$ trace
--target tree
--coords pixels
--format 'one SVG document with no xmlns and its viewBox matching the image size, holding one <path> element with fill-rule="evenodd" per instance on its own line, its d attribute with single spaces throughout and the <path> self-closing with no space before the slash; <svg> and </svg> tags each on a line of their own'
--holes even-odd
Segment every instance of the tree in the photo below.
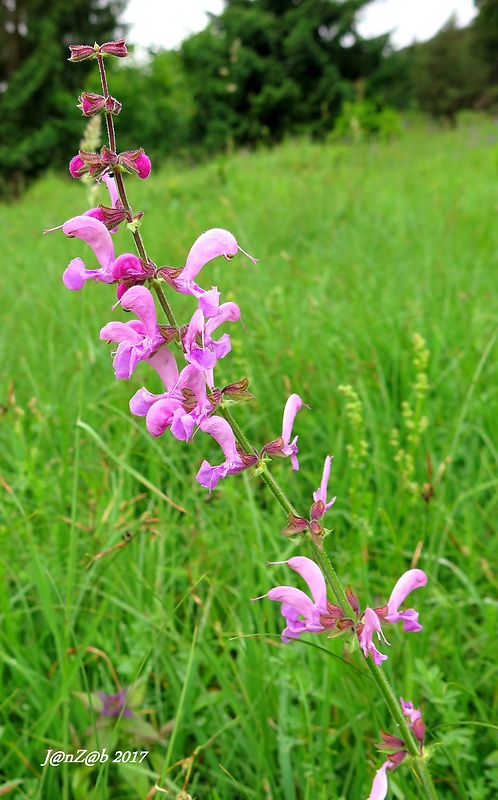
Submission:
<svg viewBox="0 0 498 800">
<path fill-rule="evenodd" d="M 82 63 L 76 71 L 67 68 L 68 44 L 102 42 L 107 41 L 123 34 L 123 28 L 117 21 L 128 0 L 53 0 L 48 4 L 43 0 L 0 0 L 1 19 L 0 35 L 0 191 L 18 187 L 24 180 L 51 165 L 59 164 L 69 156 L 68 143 L 78 139 L 78 115 L 70 115 L 70 109 L 75 103 L 83 82 L 86 64 Z"/>
<path fill-rule="evenodd" d="M 354 82 L 374 72 L 380 63 L 387 36 L 368 41 L 359 36 L 355 27 L 356 13 L 372 0 L 229 0 L 225 9 L 219 16 L 212 15 L 207 28 L 183 42 L 181 54 L 197 106 L 196 133 L 210 149 L 222 148 L 230 139 L 239 145 L 263 140 L 278 141 L 287 133 L 308 131 L 319 137 L 330 129 L 344 99 L 354 99 Z"/>
<path fill-rule="evenodd" d="M 486 83 L 486 71 L 481 52 L 476 48 L 473 27 L 458 29 L 455 18 L 451 18 L 436 36 L 416 48 L 413 69 L 413 77 L 414 93 L 421 109 L 435 116 L 444 116 L 453 121 L 457 112 L 462 109 L 474 107 L 478 104 Z"/>
</svg>

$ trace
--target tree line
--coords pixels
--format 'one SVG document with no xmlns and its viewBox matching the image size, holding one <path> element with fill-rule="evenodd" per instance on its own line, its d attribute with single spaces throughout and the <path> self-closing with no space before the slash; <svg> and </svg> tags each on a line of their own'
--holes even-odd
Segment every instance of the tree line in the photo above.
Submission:
<svg viewBox="0 0 498 800">
<path fill-rule="evenodd" d="M 372 0 L 227 0 L 222 14 L 211 15 L 207 28 L 184 41 L 179 50 L 151 52 L 145 63 L 110 63 L 111 91 L 123 105 L 120 138 L 123 149 L 144 146 L 155 160 L 182 153 L 194 158 L 233 147 L 277 142 L 287 135 L 328 136 L 349 104 L 366 100 L 370 109 L 417 110 L 453 121 L 460 109 L 473 108 L 493 112 L 498 108 L 498 0 L 475 0 L 478 14 L 471 25 L 460 30 L 451 19 L 432 40 L 394 51 L 387 35 L 370 39 L 361 37 L 357 29 L 358 13 Z M 51 0 L 49 7 L 40 0 L 0 0 L 0 192 L 10 191 L 47 168 L 65 165 L 83 131 L 85 120 L 71 109 L 79 90 L 98 91 L 99 87 L 81 63 L 76 70 L 64 61 L 68 44 L 102 42 L 126 34 L 119 20 L 128 0 Z"/>
</svg>

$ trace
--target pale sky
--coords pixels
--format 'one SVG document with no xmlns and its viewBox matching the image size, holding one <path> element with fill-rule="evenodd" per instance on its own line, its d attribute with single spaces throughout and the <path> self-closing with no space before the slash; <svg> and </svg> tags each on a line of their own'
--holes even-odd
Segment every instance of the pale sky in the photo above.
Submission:
<svg viewBox="0 0 498 800">
<path fill-rule="evenodd" d="M 374 0 L 363 12 L 358 28 L 361 35 L 367 38 L 393 31 L 391 39 L 395 47 L 402 47 L 415 41 L 422 41 L 432 37 L 455 12 L 459 26 L 468 24 L 476 13 L 473 0 Z M 128 36 L 129 41 L 146 47 L 155 45 L 170 49 L 174 48 L 187 36 L 204 28 L 208 20 L 206 12 L 220 13 L 224 6 L 223 0 L 130 0 L 123 20 L 131 24 Z"/>
</svg>

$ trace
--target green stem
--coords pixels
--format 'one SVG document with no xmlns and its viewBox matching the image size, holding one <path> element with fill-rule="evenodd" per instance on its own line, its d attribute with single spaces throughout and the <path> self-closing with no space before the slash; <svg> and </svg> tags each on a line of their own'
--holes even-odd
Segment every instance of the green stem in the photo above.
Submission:
<svg viewBox="0 0 498 800">
<path fill-rule="evenodd" d="M 151 285 L 155 292 L 161 306 L 168 320 L 169 324 L 173 327 L 178 331 L 181 331 L 170 305 L 164 293 L 160 282 L 156 279 L 151 279 Z"/>
</svg>

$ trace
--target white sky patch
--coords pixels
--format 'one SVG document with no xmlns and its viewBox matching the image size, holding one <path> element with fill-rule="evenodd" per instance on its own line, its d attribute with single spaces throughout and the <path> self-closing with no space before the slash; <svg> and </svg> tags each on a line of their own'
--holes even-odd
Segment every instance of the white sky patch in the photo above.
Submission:
<svg viewBox="0 0 498 800">
<path fill-rule="evenodd" d="M 367 39 L 392 31 L 391 39 L 395 47 L 403 47 L 415 41 L 423 41 L 433 36 L 452 15 L 456 14 L 458 25 L 467 25 L 477 13 L 472 0 L 375 0 L 359 14 L 358 32 Z M 202 30 L 208 22 L 207 12 L 218 14 L 224 9 L 224 0 L 130 0 L 122 21 L 130 23 L 128 40 L 143 47 L 160 47 L 171 49 L 178 46 L 182 40 L 192 33 Z"/>
</svg>

